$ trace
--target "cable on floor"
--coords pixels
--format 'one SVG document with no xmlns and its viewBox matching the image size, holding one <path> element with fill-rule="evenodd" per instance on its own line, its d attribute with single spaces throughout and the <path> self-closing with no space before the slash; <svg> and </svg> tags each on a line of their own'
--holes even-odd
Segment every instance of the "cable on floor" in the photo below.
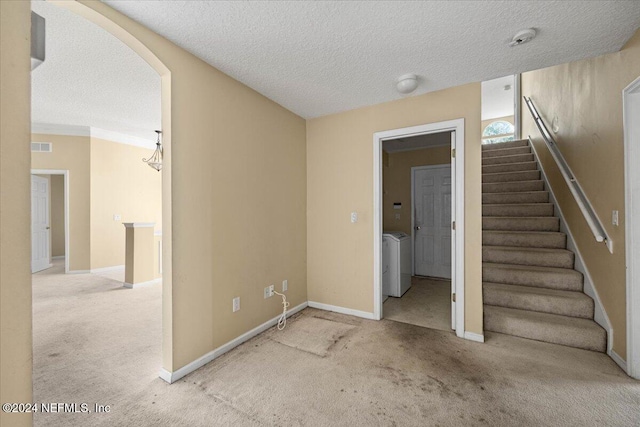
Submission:
<svg viewBox="0 0 640 427">
<path fill-rule="evenodd" d="M 279 317 L 277 325 L 278 330 L 283 330 L 286 326 L 286 318 L 287 308 L 289 307 L 290 303 L 286 301 L 286 296 L 274 290 L 273 293 L 282 297 L 283 308 L 283 312 L 281 316 Z"/>
</svg>

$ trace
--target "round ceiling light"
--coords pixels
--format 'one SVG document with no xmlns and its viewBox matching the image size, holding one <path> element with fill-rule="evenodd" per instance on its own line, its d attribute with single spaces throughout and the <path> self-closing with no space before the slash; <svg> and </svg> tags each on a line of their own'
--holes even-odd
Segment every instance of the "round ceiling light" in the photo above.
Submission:
<svg viewBox="0 0 640 427">
<path fill-rule="evenodd" d="M 520 31 L 516 33 L 512 40 L 508 45 L 512 47 L 520 45 L 528 42 L 535 38 L 536 34 L 536 30 L 533 28 L 529 28 Z"/>
<path fill-rule="evenodd" d="M 417 88 L 418 84 L 418 77 L 414 74 L 405 74 L 398 78 L 396 86 L 397 90 L 401 93 L 406 94 L 413 92 Z"/>
</svg>

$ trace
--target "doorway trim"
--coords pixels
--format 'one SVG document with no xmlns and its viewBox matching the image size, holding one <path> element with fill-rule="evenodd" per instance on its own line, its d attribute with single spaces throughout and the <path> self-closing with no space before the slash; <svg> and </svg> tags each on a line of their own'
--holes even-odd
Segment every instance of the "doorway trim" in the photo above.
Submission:
<svg viewBox="0 0 640 427">
<path fill-rule="evenodd" d="M 64 212 L 65 234 L 65 274 L 69 273 L 70 248 L 69 211 L 69 170 L 49 169 L 31 169 L 31 174 L 33 175 L 37 174 L 42 175 L 62 175 L 64 178 Z"/>
<path fill-rule="evenodd" d="M 640 126 L 637 121 L 633 122 L 632 117 L 636 117 L 640 111 L 640 76 L 623 90 L 623 120 L 624 142 L 625 176 L 625 216 L 626 274 L 627 343 L 626 368 L 627 374 L 636 379 L 640 379 L 640 268 L 635 261 L 640 255 L 640 208 L 640 201 L 638 197 L 640 193 L 640 135 Z"/>
<path fill-rule="evenodd" d="M 452 173 L 455 210 L 452 214 L 456 222 L 456 229 L 452 232 L 455 236 L 455 247 L 452 251 L 452 285 L 456 290 L 456 336 L 465 338 L 465 316 L 464 309 L 465 305 L 464 290 L 464 238 L 465 234 L 464 221 L 464 118 L 378 132 L 373 134 L 373 175 L 374 179 L 373 210 L 373 235 L 374 239 L 373 250 L 374 265 L 373 278 L 373 288 L 374 318 L 379 321 L 382 317 L 382 210 L 382 145 L 385 140 L 428 134 L 455 131 L 455 137 L 450 148 L 456 152 L 451 161 Z"/>
</svg>

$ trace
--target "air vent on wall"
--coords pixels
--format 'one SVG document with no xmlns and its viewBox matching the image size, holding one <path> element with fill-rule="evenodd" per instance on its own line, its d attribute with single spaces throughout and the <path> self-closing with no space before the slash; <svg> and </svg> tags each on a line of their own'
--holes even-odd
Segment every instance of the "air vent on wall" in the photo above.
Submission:
<svg viewBox="0 0 640 427">
<path fill-rule="evenodd" d="M 38 142 L 32 142 L 31 145 L 31 151 L 34 152 L 52 152 L 52 143 L 46 142 L 42 143 Z"/>
</svg>

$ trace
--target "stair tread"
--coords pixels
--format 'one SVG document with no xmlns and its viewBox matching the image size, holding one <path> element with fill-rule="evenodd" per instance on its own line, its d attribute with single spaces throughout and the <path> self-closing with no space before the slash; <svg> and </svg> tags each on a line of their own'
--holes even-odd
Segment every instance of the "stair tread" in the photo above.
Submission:
<svg viewBox="0 0 640 427">
<path fill-rule="evenodd" d="M 491 150 L 482 150 L 482 154 L 492 154 L 485 157 L 503 157 L 501 156 L 497 156 L 491 155 L 500 152 L 504 152 L 504 155 L 513 155 L 513 153 L 522 154 L 527 154 L 532 151 L 522 153 L 523 149 L 526 150 L 526 149 L 530 150 L 531 148 L 525 145 L 524 146 L 508 147 L 498 148 Z"/>
<path fill-rule="evenodd" d="M 566 316 L 555 314 L 487 305 L 483 305 L 486 329 L 530 339 L 573 347 L 602 352 L 606 351 L 606 331 L 594 321 L 590 319 Z"/>
<path fill-rule="evenodd" d="M 506 146 L 524 146 L 528 145 L 528 140 L 526 139 L 518 139 L 520 140 L 507 141 L 489 144 L 483 144 L 482 146 L 482 150 L 485 151 L 490 151 L 503 148 Z"/>
<path fill-rule="evenodd" d="M 500 172 L 483 172 L 482 175 L 483 177 L 488 176 L 509 175 L 527 174 L 528 173 L 535 172 L 539 173 L 541 171 L 537 170 L 533 169 L 533 170 L 514 171 Z"/>
<path fill-rule="evenodd" d="M 486 247 L 495 250 L 513 251 L 522 252 L 549 253 L 560 254 L 575 254 L 571 251 L 566 249 L 556 248 L 550 248 L 530 247 L 508 246 L 488 246 Z"/>
<path fill-rule="evenodd" d="M 555 267 L 533 266 L 514 264 L 491 263 L 483 262 L 483 267 L 494 268 L 510 269 L 515 270 L 521 270 L 539 272 L 543 272 L 574 276 L 578 276 L 582 277 L 581 273 L 573 269 L 561 268 Z"/>
<path fill-rule="evenodd" d="M 548 202 L 537 202 L 535 203 L 483 203 L 482 206 L 489 206 L 493 207 L 502 206 L 516 207 L 531 206 L 538 206 L 542 205 L 553 206 L 553 204 Z M 497 193 L 493 193 L 491 194 L 495 194 Z"/>
<path fill-rule="evenodd" d="M 550 296 L 559 298 L 586 301 L 591 301 L 592 299 L 582 292 L 576 291 L 561 290 L 548 288 L 533 287 L 529 286 L 508 284 L 488 282 L 483 282 L 483 287 L 490 288 L 501 292 L 517 294 Z"/>
</svg>

